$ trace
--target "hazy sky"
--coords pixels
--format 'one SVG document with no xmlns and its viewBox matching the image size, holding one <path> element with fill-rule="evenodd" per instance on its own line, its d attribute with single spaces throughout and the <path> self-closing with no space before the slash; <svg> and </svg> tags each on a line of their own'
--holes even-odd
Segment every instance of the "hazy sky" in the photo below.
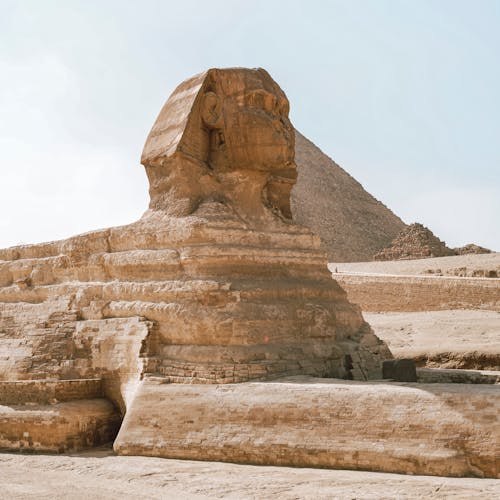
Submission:
<svg viewBox="0 0 500 500">
<path fill-rule="evenodd" d="M 299 1 L 248 0 L 116 1 L 16 1 L 0 0 L 0 247 L 61 238 L 92 229 L 127 223 L 137 219 L 148 206 L 147 180 L 139 159 L 143 144 L 159 110 L 175 86 L 184 79 L 209 67 L 265 67 L 290 97 L 292 123 L 406 222 L 422 222 L 453 247 L 474 242 L 500 251 L 500 1 L 391 0 Z"/>
</svg>

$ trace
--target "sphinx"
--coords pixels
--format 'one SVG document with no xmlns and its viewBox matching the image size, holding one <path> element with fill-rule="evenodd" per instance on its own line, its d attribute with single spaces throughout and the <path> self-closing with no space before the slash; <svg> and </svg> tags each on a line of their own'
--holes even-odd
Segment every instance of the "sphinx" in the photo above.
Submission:
<svg viewBox="0 0 500 500">
<path fill-rule="evenodd" d="M 141 159 L 150 183 L 150 207 L 141 219 L 129 225 L 92 232 L 62 241 L 9 248 L 0 252 L 0 323 L 12 355 L 0 360 L 0 379 L 102 377 L 110 397 L 124 412 L 138 381 L 152 373 L 177 383 L 225 383 L 267 379 L 297 374 L 358 379 L 380 377 L 381 360 L 392 356 L 386 345 L 375 336 L 356 305 L 349 303 L 346 294 L 332 278 L 318 237 L 291 220 L 290 193 L 296 178 L 294 159 L 294 130 L 288 117 L 289 103 L 284 93 L 265 70 L 264 69 L 211 69 L 180 84 L 164 105 L 146 141 Z"/>
<path fill-rule="evenodd" d="M 494 386 L 472 391 L 441 384 L 430 392 L 414 385 L 363 380 L 380 379 L 382 360 L 392 357 L 387 345 L 376 336 L 329 271 L 319 238 L 307 228 L 293 223 L 290 210 L 290 192 L 298 175 L 294 161 L 294 130 L 288 117 L 289 105 L 284 93 L 264 69 L 212 69 L 183 82 L 166 101 L 146 141 L 141 160 L 150 183 L 150 206 L 141 218 L 129 225 L 99 230 L 60 241 L 0 249 L 0 448 L 66 452 L 111 441 L 117 454 L 284 465 L 334 467 L 429 474 L 498 476 L 496 450 L 494 421 L 499 409 Z"/>
</svg>

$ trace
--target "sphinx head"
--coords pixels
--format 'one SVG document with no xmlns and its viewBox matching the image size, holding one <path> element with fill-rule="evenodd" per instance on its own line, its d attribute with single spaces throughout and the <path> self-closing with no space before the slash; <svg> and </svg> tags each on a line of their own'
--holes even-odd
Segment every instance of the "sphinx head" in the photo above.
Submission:
<svg viewBox="0 0 500 500">
<path fill-rule="evenodd" d="M 296 178 L 296 168 L 294 162 L 294 130 L 288 118 L 289 104 L 284 93 L 264 69 L 211 69 L 184 82 L 174 91 L 161 111 L 146 141 L 141 160 L 146 169 L 150 183 L 151 208 L 168 211 L 176 215 L 185 215 L 192 212 L 204 199 L 215 199 L 229 204 L 241 215 L 247 218 L 264 217 L 269 211 L 282 218 L 290 218 L 290 192 Z"/>
</svg>

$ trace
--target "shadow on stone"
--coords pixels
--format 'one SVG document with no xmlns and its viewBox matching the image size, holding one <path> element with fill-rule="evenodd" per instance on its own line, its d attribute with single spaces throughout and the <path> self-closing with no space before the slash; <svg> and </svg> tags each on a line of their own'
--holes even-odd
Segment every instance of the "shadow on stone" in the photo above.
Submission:
<svg viewBox="0 0 500 500">
<path fill-rule="evenodd" d="M 391 379 L 400 382 L 417 382 L 417 375 L 415 363 L 413 359 L 403 358 L 405 359 L 398 359 L 384 360 L 382 366 L 383 379 Z"/>
</svg>

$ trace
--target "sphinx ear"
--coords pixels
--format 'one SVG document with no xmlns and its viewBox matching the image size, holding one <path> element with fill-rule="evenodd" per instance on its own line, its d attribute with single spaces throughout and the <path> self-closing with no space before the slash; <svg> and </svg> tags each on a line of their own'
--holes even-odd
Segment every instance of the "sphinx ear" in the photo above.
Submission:
<svg viewBox="0 0 500 500">
<path fill-rule="evenodd" d="M 222 105 L 220 97 L 215 93 L 210 91 L 205 93 L 202 99 L 201 106 L 201 116 L 204 124 L 211 129 L 216 128 L 222 128 Z"/>
</svg>

